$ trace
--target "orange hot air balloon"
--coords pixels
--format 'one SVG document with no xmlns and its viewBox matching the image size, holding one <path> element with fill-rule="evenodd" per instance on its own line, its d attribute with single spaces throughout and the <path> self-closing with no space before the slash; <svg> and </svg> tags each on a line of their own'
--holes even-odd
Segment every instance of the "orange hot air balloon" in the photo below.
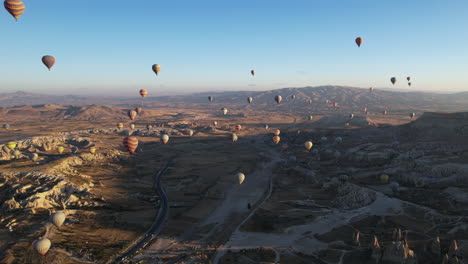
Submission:
<svg viewBox="0 0 468 264">
<path fill-rule="evenodd" d="M 124 127 L 123 123 L 118 123 L 116 126 L 119 130 L 123 128 Z"/>
<path fill-rule="evenodd" d="M 140 93 L 141 97 L 144 98 L 147 96 L 148 92 L 146 89 L 141 89 L 139 93 Z"/>
<path fill-rule="evenodd" d="M 129 137 L 125 137 L 123 141 L 124 147 L 126 148 L 130 155 L 132 155 L 134 154 L 136 149 L 137 149 L 138 144 L 138 140 L 136 137 L 132 136 L 127 136 Z"/>
<path fill-rule="evenodd" d="M 129 118 L 132 120 L 134 120 L 137 115 L 137 112 L 134 110 L 130 110 L 128 113 Z"/>
<path fill-rule="evenodd" d="M 53 66 L 54 66 L 55 62 L 56 61 L 54 57 L 49 55 L 45 55 L 47 56 L 43 56 L 42 59 L 43 64 L 47 67 L 49 71 L 50 71 Z"/>
<path fill-rule="evenodd" d="M 274 132 L 275 137 L 276 136 L 279 136 L 281 132 L 279 129 L 276 129 Z"/>
<path fill-rule="evenodd" d="M 243 127 L 239 124 L 235 126 L 235 129 L 238 131 L 240 131 L 242 128 Z"/>
<path fill-rule="evenodd" d="M 358 46 L 359 48 L 363 42 L 363 38 L 361 37 L 357 37 L 355 40 L 355 41 Z"/>
<path fill-rule="evenodd" d="M 273 142 L 276 144 L 278 144 L 280 141 L 280 137 L 278 136 L 274 136 L 273 138 Z"/>
<path fill-rule="evenodd" d="M 25 10 L 25 6 L 23 2 L 19 0 L 5 0 L 4 2 L 4 6 L 7 11 L 17 20 L 23 14 Z"/>
<path fill-rule="evenodd" d="M 136 114 L 140 114 L 142 112 L 142 108 L 141 107 L 137 107 L 136 109 L 135 107 L 135 111 L 138 113 Z"/>
</svg>

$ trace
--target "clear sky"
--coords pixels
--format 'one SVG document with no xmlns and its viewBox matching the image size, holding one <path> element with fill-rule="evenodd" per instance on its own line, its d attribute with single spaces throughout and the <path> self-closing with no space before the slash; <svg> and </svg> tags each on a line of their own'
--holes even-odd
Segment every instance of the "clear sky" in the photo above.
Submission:
<svg viewBox="0 0 468 264">
<path fill-rule="evenodd" d="M 140 88 L 148 88 L 153 95 L 184 91 L 231 90 L 261 90 L 278 88 L 326 85 L 345 85 L 363 87 L 390 87 L 390 77 L 396 76 L 398 81 L 394 88 L 408 89 L 405 78 L 411 76 L 414 90 L 459 91 L 468 90 L 468 0 L 460 0 L 209 0 L 25 0 L 26 10 L 17 23 L 4 9 L 0 13 L 0 92 L 21 90 L 33 92 L 55 92 L 63 94 L 97 94 L 128 95 L 137 93 Z M 41 62 L 42 55 L 54 55 L 58 61 L 50 73 Z M 156 63 L 163 65 L 158 78 L 153 73 L 150 67 Z M 365 39 L 360 49 L 353 41 L 359 36 Z M 256 77 L 250 77 L 250 69 L 256 69 Z"/>
</svg>

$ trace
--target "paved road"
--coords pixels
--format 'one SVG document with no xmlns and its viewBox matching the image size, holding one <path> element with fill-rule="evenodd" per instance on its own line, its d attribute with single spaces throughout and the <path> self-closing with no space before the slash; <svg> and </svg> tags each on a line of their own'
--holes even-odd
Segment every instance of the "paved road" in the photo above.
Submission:
<svg viewBox="0 0 468 264">
<path fill-rule="evenodd" d="M 127 260 L 133 256 L 154 240 L 161 230 L 168 216 L 169 204 L 166 192 L 162 186 L 161 181 L 162 176 L 164 175 L 168 168 L 172 166 L 174 157 L 170 157 L 166 162 L 161 168 L 160 170 L 155 173 L 153 185 L 155 192 L 159 195 L 160 199 L 160 205 L 158 213 L 153 223 L 147 232 L 143 235 L 137 240 L 133 243 L 119 256 L 110 260 L 106 263 L 118 263 Z"/>
</svg>

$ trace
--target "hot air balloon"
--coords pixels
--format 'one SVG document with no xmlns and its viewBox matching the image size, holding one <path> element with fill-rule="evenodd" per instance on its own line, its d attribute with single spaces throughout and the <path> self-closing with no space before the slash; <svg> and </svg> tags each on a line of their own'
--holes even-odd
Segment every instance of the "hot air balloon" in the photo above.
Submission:
<svg viewBox="0 0 468 264">
<path fill-rule="evenodd" d="M 124 127 L 123 123 L 117 123 L 116 126 L 118 130 L 120 130 Z"/>
<path fill-rule="evenodd" d="M 226 108 L 222 108 L 221 110 L 223 114 L 223 115 L 227 115 L 228 111 L 228 109 Z"/>
<path fill-rule="evenodd" d="M 137 112 L 134 110 L 129 110 L 128 113 L 129 118 L 132 120 L 134 120 L 137 115 Z"/>
<path fill-rule="evenodd" d="M 382 113 L 384 114 L 382 115 L 387 115 L 388 111 L 386 110 L 385 109 Z"/>
<path fill-rule="evenodd" d="M 250 72 L 253 77 L 255 74 L 255 70 L 251 70 Z"/>
<path fill-rule="evenodd" d="M 4 2 L 4 6 L 7 11 L 17 20 L 23 14 L 25 10 L 25 6 L 23 2 L 19 0 L 5 0 Z"/>
<path fill-rule="evenodd" d="M 6 144 L 7 148 L 11 149 L 9 150 L 13 150 L 15 149 L 17 144 L 15 143 L 17 142 L 12 141 L 10 142 L 9 142 Z"/>
<path fill-rule="evenodd" d="M 291 99 L 293 100 L 297 97 L 295 95 L 291 95 Z"/>
<path fill-rule="evenodd" d="M 308 118 L 309 121 L 313 120 L 313 116 L 311 115 L 309 115 Z"/>
<path fill-rule="evenodd" d="M 42 59 L 43 64 L 47 67 L 49 71 L 50 71 L 53 66 L 54 66 L 55 62 L 56 61 L 54 57 L 49 55 L 45 55 L 47 56 L 43 56 Z"/>
<path fill-rule="evenodd" d="M 306 143 L 305 141 L 305 146 L 308 152 L 309 150 L 310 152 L 311 147 L 312 149 L 313 143 L 311 141 L 307 141 Z"/>
<path fill-rule="evenodd" d="M 135 124 L 131 123 L 133 124 L 130 124 L 130 129 L 133 130 L 135 129 Z"/>
<path fill-rule="evenodd" d="M 4 129 L 8 130 L 10 127 L 10 125 L 8 124 L 4 124 L 3 127 Z"/>
<path fill-rule="evenodd" d="M 371 93 L 373 91 L 373 87 L 370 87 L 369 90 Z"/>
<path fill-rule="evenodd" d="M 37 161 L 39 157 L 37 153 L 31 153 L 27 156 L 34 162 L 35 162 Z"/>
<path fill-rule="evenodd" d="M 411 119 L 415 117 L 415 113 L 413 112 L 414 113 L 410 113 L 409 115 Z"/>
<path fill-rule="evenodd" d="M 245 179 L 245 175 L 242 173 L 237 173 L 236 175 L 237 181 L 238 179 L 239 184 L 242 184 Z"/>
<path fill-rule="evenodd" d="M 281 132 L 279 129 L 276 129 L 274 132 L 275 137 L 276 136 L 279 136 Z"/>
<path fill-rule="evenodd" d="M 341 137 L 336 137 L 335 139 L 335 143 L 339 144 L 340 143 L 343 141 Z"/>
<path fill-rule="evenodd" d="M 208 100 L 211 102 L 212 102 L 214 98 L 212 97 L 214 96 L 208 96 Z"/>
<path fill-rule="evenodd" d="M 248 97 L 247 100 L 249 104 L 253 101 L 253 98 L 252 97 Z"/>
<path fill-rule="evenodd" d="M 338 103 L 337 102 L 333 102 L 332 106 L 336 108 L 337 106 L 338 108 Z"/>
<path fill-rule="evenodd" d="M 264 127 L 267 131 L 269 129 L 269 125 L 267 124 L 265 124 Z"/>
<path fill-rule="evenodd" d="M 60 154 L 62 154 L 64 150 L 64 147 L 60 146 L 57 148 L 57 152 Z"/>
<path fill-rule="evenodd" d="M 79 148 L 75 146 L 74 145 L 71 149 L 71 152 L 75 154 L 78 152 Z"/>
<path fill-rule="evenodd" d="M 161 137 L 161 140 L 163 144 L 167 144 L 167 143 L 169 140 L 169 136 L 167 134 L 163 134 Z"/>
<path fill-rule="evenodd" d="M 160 71 L 162 67 L 158 64 L 154 64 L 152 67 L 153 72 L 154 72 L 157 76 Z"/>
<path fill-rule="evenodd" d="M 408 86 L 411 86 L 411 82 L 408 82 Z"/>
<path fill-rule="evenodd" d="M 359 48 L 363 42 L 363 38 L 361 37 L 357 37 L 355 40 L 355 41 L 358 46 Z"/>
<path fill-rule="evenodd" d="M 278 105 L 279 104 L 280 104 L 282 100 L 282 97 L 280 95 L 276 95 L 278 96 L 274 96 L 276 97 L 274 98 Z"/>
<path fill-rule="evenodd" d="M 216 126 L 217 126 L 217 121 L 213 121 L 213 125 Z"/>
<path fill-rule="evenodd" d="M 133 155 L 138 146 L 138 140 L 136 137 L 132 136 L 128 136 L 124 138 L 123 143 L 124 147 L 126 148 L 130 155 Z"/>
<path fill-rule="evenodd" d="M 406 78 L 408 82 L 412 79 L 409 77 Z"/>
<path fill-rule="evenodd" d="M 136 114 L 140 114 L 142 112 L 142 108 L 141 107 L 137 107 L 136 109 L 135 107 L 135 111 L 138 113 Z"/>
<path fill-rule="evenodd" d="M 51 215 L 50 218 L 51 223 L 55 225 L 58 229 L 63 224 L 66 219 L 66 216 L 64 212 L 60 211 L 61 212 L 56 212 Z"/>
<path fill-rule="evenodd" d="M 364 113 L 367 113 L 367 107 L 365 107 L 362 109 Z"/>
<path fill-rule="evenodd" d="M 43 256 L 45 256 L 50 248 L 51 244 L 51 242 L 48 238 L 44 238 L 40 237 L 39 239 L 34 241 L 33 243 L 33 247 L 36 252 Z"/>
<path fill-rule="evenodd" d="M 189 136 L 193 136 L 194 132 L 194 131 L 190 129 L 189 128 L 188 133 Z"/>
<path fill-rule="evenodd" d="M 382 184 L 388 184 L 389 180 L 389 175 L 383 174 L 381 175 L 380 176 L 380 180 Z"/>
<path fill-rule="evenodd" d="M 393 85 L 396 83 L 396 77 L 393 77 L 390 79 Z"/>
<path fill-rule="evenodd" d="M 139 92 L 142 98 L 145 98 L 147 96 L 148 92 L 146 89 L 141 89 Z"/>
<path fill-rule="evenodd" d="M 280 141 L 280 137 L 278 136 L 274 136 L 273 138 L 273 142 L 276 144 L 278 144 Z"/>
<path fill-rule="evenodd" d="M 352 112 L 349 116 L 350 119 L 353 119 L 354 118 L 354 114 Z"/>
<path fill-rule="evenodd" d="M 326 99 L 325 102 L 326 104 L 330 103 L 330 100 Z"/>
<path fill-rule="evenodd" d="M 239 124 L 235 126 L 235 130 L 240 131 L 242 128 L 243 127 Z"/>
<path fill-rule="evenodd" d="M 146 127 L 149 132 L 152 128 L 152 126 L 148 124 Z"/>
<path fill-rule="evenodd" d="M 308 104 L 311 104 L 312 102 L 311 98 L 310 100 L 309 98 L 307 101 Z"/>
<path fill-rule="evenodd" d="M 238 140 L 238 136 L 234 133 L 230 136 L 232 137 L 232 141 L 235 142 Z"/>
<path fill-rule="evenodd" d="M 89 147 L 89 151 L 92 155 L 93 154 L 96 152 L 96 148 L 95 147 L 91 147 L 90 149 Z"/>
</svg>

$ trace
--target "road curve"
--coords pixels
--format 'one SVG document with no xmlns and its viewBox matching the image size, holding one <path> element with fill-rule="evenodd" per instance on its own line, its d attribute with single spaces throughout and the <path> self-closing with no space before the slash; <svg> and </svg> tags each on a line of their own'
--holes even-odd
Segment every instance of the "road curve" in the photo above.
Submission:
<svg viewBox="0 0 468 264">
<path fill-rule="evenodd" d="M 174 157 L 170 157 L 164 164 L 155 174 L 154 177 L 153 187 L 155 191 L 160 197 L 160 206 L 157 214 L 155 219 L 149 229 L 138 239 L 130 245 L 118 256 L 108 261 L 107 263 L 118 263 L 129 259 L 154 240 L 156 235 L 161 231 L 162 227 L 168 216 L 169 204 L 168 200 L 167 195 L 161 183 L 161 179 L 169 167 L 173 165 L 173 161 Z"/>
</svg>

